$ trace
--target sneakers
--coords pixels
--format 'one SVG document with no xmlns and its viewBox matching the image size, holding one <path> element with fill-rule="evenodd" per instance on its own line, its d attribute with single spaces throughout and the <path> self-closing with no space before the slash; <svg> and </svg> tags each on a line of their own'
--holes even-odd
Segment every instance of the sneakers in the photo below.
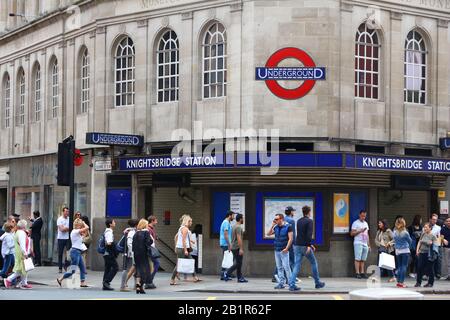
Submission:
<svg viewBox="0 0 450 320">
<path fill-rule="evenodd" d="M 103 287 L 102 289 L 106 291 L 111 291 L 115 290 L 110 286 L 110 284 L 105 282 L 103 283 Z"/>
<path fill-rule="evenodd" d="M 236 281 L 239 283 L 246 283 L 249 281 L 243 277 L 240 278 Z"/>
<path fill-rule="evenodd" d="M 411 278 L 416 278 L 416 275 L 412 273 L 410 273 L 409 276 Z"/>
<path fill-rule="evenodd" d="M 278 284 L 278 285 L 273 288 L 276 289 L 283 289 L 286 287 L 284 285 L 280 284 Z"/>
<path fill-rule="evenodd" d="M 32 289 L 32 286 L 29 284 L 25 284 L 27 285 L 23 285 L 19 288 L 24 289 L 29 289 L 27 290 Z"/>
<path fill-rule="evenodd" d="M 403 283 L 398 283 L 397 282 L 396 287 L 401 288 L 407 288 L 407 286 Z"/>
<path fill-rule="evenodd" d="M 12 287 L 12 285 L 11 281 L 10 281 L 5 278 L 4 281 L 5 288 L 8 289 Z"/>
<path fill-rule="evenodd" d="M 232 280 L 231 277 L 230 278 L 224 270 L 222 277 L 224 281 L 227 281 Z"/>
<path fill-rule="evenodd" d="M 320 282 L 316 284 L 315 287 L 316 289 L 320 289 L 324 287 L 325 287 L 325 283 L 324 282 Z"/>
<path fill-rule="evenodd" d="M 144 288 L 145 289 L 156 289 L 156 286 L 152 283 L 148 284 L 146 284 Z"/>
<path fill-rule="evenodd" d="M 297 291 L 300 291 L 302 289 L 296 286 L 293 287 L 289 287 L 289 291 L 293 292 Z"/>
</svg>

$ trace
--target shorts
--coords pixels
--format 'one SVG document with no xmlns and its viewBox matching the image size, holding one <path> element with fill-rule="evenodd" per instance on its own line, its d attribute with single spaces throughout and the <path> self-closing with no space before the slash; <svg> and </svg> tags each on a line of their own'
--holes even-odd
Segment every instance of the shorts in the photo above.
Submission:
<svg viewBox="0 0 450 320">
<path fill-rule="evenodd" d="M 360 243 L 354 243 L 354 250 L 355 260 L 358 261 L 366 261 L 368 256 L 368 245 Z"/>
</svg>

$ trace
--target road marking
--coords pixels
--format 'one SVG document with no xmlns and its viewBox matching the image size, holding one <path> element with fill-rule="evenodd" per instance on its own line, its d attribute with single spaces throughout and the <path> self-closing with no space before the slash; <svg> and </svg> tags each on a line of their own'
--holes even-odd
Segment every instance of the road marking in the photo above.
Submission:
<svg viewBox="0 0 450 320">
<path fill-rule="evenodd" d="M 334 300 L 344 300 L 344 298 L 342 296 L 338 295 L 333 295 L 332 298 L 333 296 Z"/>
<path fill-rule="evenodd" d="M 218 298 L 216 297 L 209 297 L 205 300 L 215 300 Z"/>
</svg>

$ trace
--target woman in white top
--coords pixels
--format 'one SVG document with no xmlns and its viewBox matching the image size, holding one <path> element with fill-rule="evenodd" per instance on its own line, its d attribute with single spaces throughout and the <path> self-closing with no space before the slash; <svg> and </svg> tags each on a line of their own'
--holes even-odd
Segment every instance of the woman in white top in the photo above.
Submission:
<svg viewBox="0 0 450 320">
<path fill-rule="evenodd" d="M 57 281 L 60 286 L 63 280 L 71 277 L 76 271 L 78 266 L 80 270 L 80 277 L 81 283 L 80 287 L 89 287 L 85 284 L 86 270 L 82 256 L 82 253 L 87 250 L 86 246 L 83 242 L 83 237 L 86 232 L 88 232 L 89 228 L 79 217 L 73 223 L 73 229 L 70 235 L 71 239 L 72 247 L 70 251 L 71 263 L 71 270 L 65 273 L 62 278 L 58 278 Z"/>
<path fill-rule="evenodd" d="M 190 233 L 189 229 L 192 225 L 192 218 L 188 215 L 183 215 L 181 219 L 181 225 L 175 238 L 176 242 L 176 248 L 175 250 L 177 254 L 177 258 L 192 259 L 190 252 L 192 252 L 192 248 L 190 240 Z M 177 275 L 177 266 L 175 266 L 172 276 L 171 280 L 170 285 L 176 285 L 175 279 Z M 195 272 L 192 274 L 195 282 L 201 281 L 196 275 Z"/>
<path fill-rule="evenodd" d="M 25 231 L 27 227 L 27 220 L 20 220 L 17 224 L 17 230 L 14 235 L 15 251 L 15 262 L 13 271 L 14 273 L 4 280 L 5 287 L 10 288 L 14 280 L 20 276 L 21 280 L 20 287 L 23 289 L 31 289 L 32 287 L 27 282 L 27 273 L 25 269 L 25 265 L 24 261 L 30 256 L 31 252 L 31 241 L 27 235 Z"/>
</svg>

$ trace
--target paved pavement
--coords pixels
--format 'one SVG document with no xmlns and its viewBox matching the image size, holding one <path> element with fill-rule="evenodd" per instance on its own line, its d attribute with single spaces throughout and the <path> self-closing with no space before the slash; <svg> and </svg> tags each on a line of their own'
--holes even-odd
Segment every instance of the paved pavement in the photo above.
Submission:
<svg viewBox="0 0 450 320">
<path fill-rule="evenodd" d="M 309 295 L 320 294 L 334 295 L 332 294 L 342 295 L 357 289 L 363 289 L 374 285 L 371 281 L 348 278 L 325 278 L 321 280 L 326 283 L 326 287 L 318 290 L 314 288 L 314 281 L 310 278 L 302 278 L 299 285 L 303 290 L 293 293 L 289 292 L 288 289 L 276 290 L 270 278 L 248 278 L 249 283 L 237 283 L 235 280 L 226 282 L 218 280 L 218 276 L 200 275 L 202 281 L 194 283 L 189 278 L 187 281 L 182 278 L 178 285 L 173 286 L 169 285 L 170 273 L 158 273 L 155 279 L 155 283 L 157 289 L 147 291 L 163 294 L 192 293 L 227 294 L 238 294 L 242 295 L 249 294 L 278 294 L 290 296 L 297 294 Z M 39 287 L 45 287 L 45 290 L 60 289 L 55 278 L 59 276 L 57 267 L 39 267 L 29 273 L 29 280 L 31 284 L 35 284 Z M 440 294 L 445 295 L 450 294 L 450 281 L 440 280 L 435 282 L 434 288 L 414 288 L 415 279 L 408 278 L 406 282 L 409 290 L 419 291 L 424 294 Z M 102 280 L 102 272 L 88 270 L 87 283 L 91 288 L 77 290 L 75 291 L 101 292 Z M 380 283 L 374 283 L 383 287 L 390 288 L 395 287 L 395 283 L 388 283 L 384 277 Z M 121 272 L 119 272 L 112 283 L 112 287 L 116 289 L 120 288 L 120 280 Z M 129 295 L 129 293 L 123 293 L 116 290 L 118 296 Z M 74 284 L 68 282 L 69 286 L 73 286 L 79 289 L 76 280 Z M 132 289 L 134 281 L 131 278 L 129 284 Z M 8 291 L 0 290 L 0 296 L 2 296 Z"/>
</svg>

